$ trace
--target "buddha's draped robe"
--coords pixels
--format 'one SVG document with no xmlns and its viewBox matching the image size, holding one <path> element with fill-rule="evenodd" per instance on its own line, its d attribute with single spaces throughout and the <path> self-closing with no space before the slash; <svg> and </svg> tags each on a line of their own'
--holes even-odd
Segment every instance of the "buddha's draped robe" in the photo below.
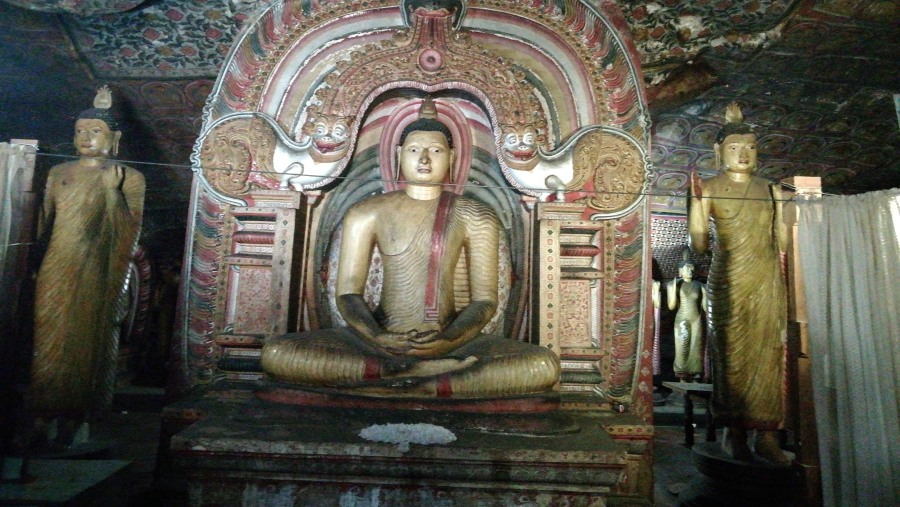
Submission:
<svg viewBox="0 0 900 507">
<path fill-rule="evenodd" d="M 140 229 L 145 185 L 143 176 L 137 171 L 123 166 L 124 179 L 120 188 L 108 188 L 101 179 L 104 170 L 111 171 L 116 168 L 81 167 L 74 162 L 55 166 L 48 176 L 39 230 L 40 237 L 49 236 L 49 243 L 39 271 L 36 286 L 34 348 L 30 387 L 33 412 L 44 415 L 82 417 L 89 411 L 107 407 L 112 395 L 119 328 L 124 311 L 123 296 L 128 270 Z"/>
<path fill-rule="evenodd" d="M 702 373 L 702 345 L 703 339 L 701 329 L 701 319 L 699 305 L 703 288 L 699 282 L 693 280 L 680 282 L 677 289 L 678 293 L 679 304 L 674 321 L 675 325 L 674 334 L 676 352 L 673 367 L 675 374 L 690 375 Z"/>
<path fill-rule="evenodd" d="M 393 332 L 440 330 L 450 325 L 458 315 L 454 276 L 457 261 L 465 248 L 468 258 L 470 300 L 497 301 L 497 260 L 499 221 L 488 207 L 472 199 L 452 196 L 440 241 L 433 241 L 435 216 L 440 214 L 439 198 L 434 200 L 433 208 L 419 228 L 408 248 L 393 252 L 388 244 L 380 246 L 383 263 L 384 279 L 380 306 L 374 313 L 381 328 Z M 279 380 L 311 386 L 361 386 L 378 380 L 374 375 L 380 366 L 400 371 L 417 359 L 401 355 L 391 356 L 379 351 L 349 328 L 335 328 L 289 335 L 271 339 L 263 349 L 262 360 L 265 371 Z M 482 334 L 442 357 L 463 358 L 476 355 L 479 359 L 473 367 L 454 373 L 452 384 L 439 389 L 438 396 L 469 397 L 492 397 L 544 391 L 552 387 L 559 376 L 559 362 L 554 353 L 544 348 L 497 336 Z M 375 197 L 356 206 L 386 208 L 399 212 L 393 219 L 404 220 L 403 205 L 408 198 L 400 191 Z M 428 301 L 437 302 L 437 315 L 427 311 Z M 435 267 L 431 251 L 440 250 L 439 264 Z M 429 290 L 436 285 L 435 297 L 429 297 Z M 352 241 L 345 231 L 342 241 Z"/>
<path fill-rule="evenodd" d="M 786 293 L 774 228 L 774 207 L 766 181 L 753 177 L 753 185 L 744 200 L 712 201 L 711 213 L 716 227 L 717 246 L 713 251 L 708 281 L 708 293 L 711 315 L 709 327 L 713 350 L 714 395 L 712 409 L 719 424 L 750 429 L 774 430 L 778 428 L 783 416 L 782 400 L 784 341 L 786 325 Z"/>
</svg>

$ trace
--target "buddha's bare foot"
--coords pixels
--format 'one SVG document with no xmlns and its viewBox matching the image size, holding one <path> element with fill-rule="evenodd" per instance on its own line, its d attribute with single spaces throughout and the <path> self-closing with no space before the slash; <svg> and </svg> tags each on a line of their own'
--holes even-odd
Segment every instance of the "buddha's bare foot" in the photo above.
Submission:
<svg viewBox="0 0 900 507">
<path fill-rule="evenodd" d="M 75 446 L 85 444 L 89 441 L 89 424 L 86 422 L 81 422 L 77 427 L 72 437 L 72 441 L 70 446 Z"/>
<path fill-rule="evenodd" d="M 722 447 L 725 452 L 736 460 L 749 461 L 752 459 L 752 453 L 747 443 L 747 438 L 746 431 L 742 429 L 732 428 L 725 428 L 723 435 Z"/>
<path fill-rule="evenodd" d="M 773 431 L 758 431 L 755 446 L 755 451 L 756 455 L 765 460 L 775 464 L 790 464 L 790 459 L 782 450 L 779 444 L 777 432 Z"/>
<path fill-rule="evenodd" d="M 405 370 L 386 375 L 385 378 L 422 378 L 433 377 L 461 370 L 472 366 L 479 359 L 473 355 L 464 359 L 439 359 L 418 361 L 409 368 Z"/>
<path fill-rule="evenodd" d="M 58 418 L 54 418 L 49 420 L 41 420 L 40 431 L 46 439 L 46 443 L 51 444 L 56 441 L 59 435 L 59 431 L 60 422 Z"/>
</svg>

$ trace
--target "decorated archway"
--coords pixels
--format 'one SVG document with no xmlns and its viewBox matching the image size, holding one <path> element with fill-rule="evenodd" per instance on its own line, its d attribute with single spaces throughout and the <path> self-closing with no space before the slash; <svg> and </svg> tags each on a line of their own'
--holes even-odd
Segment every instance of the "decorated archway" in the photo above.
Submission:
<svg viewBox="0 0 900 507">
<path fill-rule="evenodd" d="M 505 211 L 513 252 L 514 276 L 522 285 L 516 337 L 555 347 L 569 370 L 562 383 L 574 406 L 611 408 L 650 419 L 650 374 L 646 366 L 650 323 L 644 320 L 649 274 L 647 188 L 649 181 L 649 121 L 636 55 L 618 12 L 611 4 L 544 0 L 526 3 L 511 0 L 431 2 L 372 0 L 365 2 L 276 2 L 249 20 L 230 53 L 208 101 L 193 159 L 195 173 L 178 353 L 186 385 L 221 378 L 253 378 L 253 372 L 228 370 L 227 354 L 233 347 L 258 345 L 266 336 L 318 326 L 316 294 L 324 238 L 347 205 L 373 192 L 397 189 L 390 150 L 384 147 L 426 96 L 433 97 L 439 113 L 459 134 L 462 164 L 455 172 L 461 191 L 479 193 Z M 533 249 L 548 234 L 548 250 Z"/>
</svg>

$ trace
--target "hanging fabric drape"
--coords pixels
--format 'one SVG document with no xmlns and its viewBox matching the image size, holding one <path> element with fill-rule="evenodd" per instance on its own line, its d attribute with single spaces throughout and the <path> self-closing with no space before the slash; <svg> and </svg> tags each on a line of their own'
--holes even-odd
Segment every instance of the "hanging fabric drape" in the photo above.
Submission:
<svg viewBox="0 0 900 507">
<path fill-rule="evenodd" d="M 827 196 L 799 203 L 799 246 L 808 310 L 812 375 L 822 473 L 824 506 L 864 505 L 868 507 L 900 505 L 900 421 L 898 399 L 900 391 L 900 188 L 852 196 Z"/>
<path fill-rule="evenodd" d="M 4 267 L 7 249 L 12 231 L 13 216 L 15 212 L 15 200 L 22 191 L 22 169 L 25 165 L 26 146 L 4 143 L 0 143 L 0 247 L 0 267 Z"/>
</svg>

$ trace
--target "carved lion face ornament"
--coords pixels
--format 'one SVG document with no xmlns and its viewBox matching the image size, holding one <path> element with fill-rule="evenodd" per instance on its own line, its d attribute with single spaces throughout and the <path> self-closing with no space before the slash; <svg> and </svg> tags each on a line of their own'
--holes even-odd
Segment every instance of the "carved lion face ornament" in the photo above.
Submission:
<svg viewBox="0 0 900 507">
<path fill-rule="evenodd" d="M 352 119 L 333 115 L 319 115 L 304 126 L 303 132 L 311 138 L 313 144 L 309 155 L 317 162 L 333 162 L 343 157 L 349 147 L 348 141 Z"/>
<path fill-rule="evenodd" d="M 508 126 L 504 129 L 501 150 L 504 159 L 511 168 L 522 170 L 532 170 L 538 161 L 537 155 L 538 151 L 538 133 L 529 125 L 523 125 L 521 126 Z"/>
</svg>

